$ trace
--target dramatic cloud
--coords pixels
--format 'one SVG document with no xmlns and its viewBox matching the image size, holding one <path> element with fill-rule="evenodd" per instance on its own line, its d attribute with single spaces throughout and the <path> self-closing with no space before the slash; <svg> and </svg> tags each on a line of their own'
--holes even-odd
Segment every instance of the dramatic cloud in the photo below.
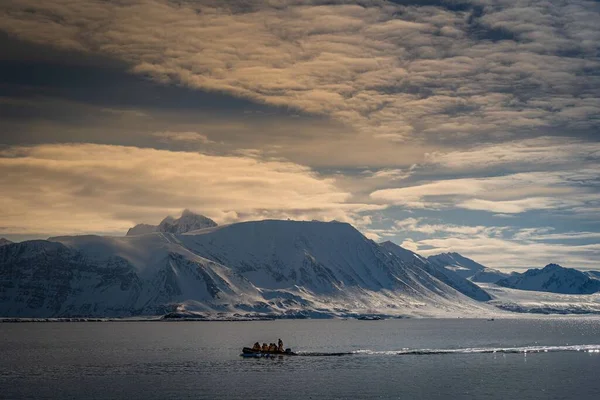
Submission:
<svg viewBox="0 0 600 400">
<path fill-rule="evenodd" d="M 468 150 L 429 154 L 425 162 L 412 171 L 415 178 L 420 175 L 437 175 L 437 180 L 406 184 L 400 187 L 377 190 L 370 195 L 374 201 L 403 206 L 407 208 L 425 208 L 438 209 L 459 208 L 505 214 L 517 214 L 532 210 L 556 210 L 581 211 L 590 210 L 597 205 L 600 186 L 600 146 L 595 142 L 587 142 L 562 137 L 530 139 L 499 144 L 474 147 Z M 469 176 L 464 178 L 439 178 L 450 173 Z M 530 172 L 509 173 L 514 170 L 530 170 Z"/>
<path fill-rule="evenodd" d="M 223 222 L 260 218 L 333 219 L 352 222 L 373 240 L 390 239 L 421 252 L 459 251 L 493 267 L 541 266 L 544 261 L 591 267 L 598 258 L 597 235 L 600 230 L 600 58 L 600 4 L 596 1 L 473 0 L 453 1 L 242 0 L 238 1 L 194 0 L 6 0 L 0 3 L 0 43 L 6 47 L 0 56 L 0 165 L 1 233 L 41 235 L 47 233 L 122 232 L 134 222 L 155 222 L 188 207 Z"/>
<path fill-rule="evenodd" d="M 583 206 L 587 200 L 595 199 L 595 193 L 589 189 L 581 186 L 578 178 L 588 181 L 595 180 L 597 176 L 591 170 L 589 174 L 582 173 L 574 176 L 570 174 L 558 173 L 524 173 L 495 177 L 451 179 L 400 188 L 384 189 L 373 192 L 371 196 L 374 200 L 392 204 L 401 205 L 410 208 L 441 208 L 456 207 L 475 210 L 485 210 L 498 213 L 519 213 L 529 210 Z"/>
<path fill-rule="evenodd" d="M 321 178 L 309 169 L 289 162 L 263 161 L 254 158 L 214 156 L 188 152 L 176 152 L 130 147 L 74 144 L 9 148 L 0 152 L 0 196 L 3 206 L 0 227 L 3 232 L 30 233 L 122 232 L 136 222 L 156 223 L 168 214 L 176 214 L 187 207 L 203 213 L 221 222 L 244 219 L 281 218 L 339 220 L 361 225 L 360 211 L 371 211 L 381 207 L 346 203 L 350 195 L 336 188 L 332 180 Z"/>
<path fill-rule="evenodd" d="M 215 143 L 212 141 L 205 135 L 195 132 L 172 132 L 168 131 L 166 132 L 159 132 L 152 134 L 156 137 L 167 142 L 173 141 L 177 142 L 196 143 L 206 144 Z"/>
<path fill-rule="evenodd" d="M 594 130 L 598 128 L 600 77 L 595 72 L 600 66 L 597 56 L 600 42 L 599 7 L 597 2 L 580 0 L 565 2 L 510 1 L 466 2 L 460 11 L 447 10 L 441 1 L 440 7 L 421 7 L 417 1 L 403 5 L 373 0 L 357 5 L 342 1 L 287 1 L 243 2 L 131 0 L 110 2 L 57 0 L 8 0 L 0 5 L 0 29 L 21 39 L 71 50 L 107 55 L 128 63 L 133 71 L 166 83 L 172 82 L 199 89 L 219 91 L 274 105 L 292 107 L 306 112 L 325 115 L 380 140 L 403 141 L 423 135 L 456 140 L 473 135 L 503 137 L 544 129 Z"/>
<path fill-rule="evenodd" d="M 566 137 L 540 137 L 535 139 L 520 140 L 475 147 L 467 150 L 430 153 L 426 155 L 426 163 L 453 170 L 466 171 L 497 168 L 499 167 L 520 170 L 525 169 L 544 169 L 550 166 L 565 168 L 579 167 L 583 164 L 595 163 L 600 165 L 600 142 L 587 142 Z"/>
<path fill-rule="evenodd" d="M 587 269 L 598 269 L 597 261 L 600 256 L 600 245 L 596 244 L 579 245 L 522 241 L 495 237 L 479 236 L 469 236 L 467 237 L 449 237 L 426 239 L 416 242 L 418 252 L 425 255 L 454 251 L 474 259 L 483 264 L 490 267 L 509 270 L 532 268 L 540 268 L 559 259 L 561 264 L 569 267 Z"/>
<path fill-rule="evenodd" d="M 597 269 L 597 259 L 600 255 L 600 246 L 594 243 L 566 244 L 556 241 L 566 239 L 573 240 L 598 238 L 598 234 L 592 232 L 557 234 L 548 234 L 553 228 L 529 228 L 523 229 L 507 226 L 470 226 L 435 224 L 429 224 L 423 219 L 410 218 L 403 220 L 397 221 L 387 233 L 388 236 L 396 235 L 409 236 L 401 243 L 409 245 L 410 249 L 426 256 L 446 252 L 458 252 L 479 262 L 489 267 L 505 270 L 515 270 L 536 267 L 542 267 L 557 260 L 566 266 L 587 269 Z M 430 237 L 422 239 L 416 239 L 410 238 L 421 233 L 429 235 L 438 234 L 438 237 Z"/>
</svg>

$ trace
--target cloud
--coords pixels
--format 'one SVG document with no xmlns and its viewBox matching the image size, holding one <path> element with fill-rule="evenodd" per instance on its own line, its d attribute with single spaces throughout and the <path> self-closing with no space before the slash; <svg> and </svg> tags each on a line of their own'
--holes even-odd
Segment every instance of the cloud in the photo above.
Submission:
<svg viewBox="0 0 600 400">
<path fill-rule="evenodd" d="M 415 234 L 430 236 L 441 235 L 445 236 L 450 235 L 454 235 L 458 237 L 468 237 L 481 235 L 498 237 L 511 228 L 507 226 L 485 226 L 481 225 L 473 226 L 449 224 L 437 223 L 427 223 L 424 218 L 417 218 L 411 217 L 400 220 L 396 220 L 389 228 L 369 228 L 364 230 L 375 240 L 381 240 L 384 238 L 413 236 Z M 416 243 L 411 237 L 406 238 L 413 243 L 411 246 L 416 246 Z"/>
<path fill-rule="evenodd" d="M 445 252 L 457 252 L 489 267 L 500 269 L 511 270 L 527 268 L 540 268 L 550 263 L 558 263 L 566 267 L 589 269 L 597 269 L 598 265 L 596 261 L 600 255 L 600 246 L 596 244 L 577 245 L 557 243 L 523 242 L 515 240 L 496 237 L 475 236 L 473 237 L 454 237 L 432 238 L 416 241 L 418 252 L 424 255 L 430 255 Z"/>
<path fill-rule="evenodd" d="M 157 137 L 164 141 L 168 142 L 173 141 L 178 142 L 193 143 L 210 144 L 215 142 L 209 139 L 206 135 L 195 132 L 175 132 L 168 131 L 164 132 L 159 132 L 153 133 L 153 136 Z"/>
<path fill-rule="evenodd" d="M 532 197 L 518 200 L 506 201 L 494 201 L 478 199 L 471 199 L 463 201 L 457 204 L 458 207 L 473 210 L 480 210 L 497 213 L 514 214 L 522 213 L 531 210 L 538 210 L 562 208 L 569 206 L 569 202 L 565 200 L 541 197 Z M 580 202 L 574 202 L 575 206 Z"/>
<path fill-rule="evenodd" d="M 416 252 L 418 249 L 418 245 L 411 239 L 406 239 L 401 243 L 401 247 L 402 247 L 411 251 Z"/>
<path fill-rule="evenodd" d="M 21 39 L 55 47 L 109 56 L 126 62 L 134 73 L 149 76 L 158 82 L 175 83 L 209 91 L 218 91 L 272 105 L 290 107 L 311 113 L 324 115 L 379 140 L 404 141 L 424 136 L 452 140 L 475 136 L 509 137 L 542 129 L 562 129 L 593 130 L 598 128 L 600 77 L 593 72 L 600 66 L 597 56 L 600 40 L 599 11 L 593 2 L 578 0 L 567 2 L 500 1 L 490 5 L 466 1 L 460 11 L 441 6 L 420 7 L 418 3 L 403 5 L 374 0 L 358 5 L 339 0 L 327 2 L 267 1 L 240 2 L 135 0 L 122 2 L 20 0 L 3 2 L 0 8 L 0 29 Z"/>
<path fill-rule="evenodd" d="M 185 208 L 192 208 L 220 222 L 250 219 L 279 218 L 337 220 L 359 224 L 366 221 L 357 213 L 380 209 L 380 206 L 347 202 L 351 194 L 338 189 L 332 179 L 321 177 L 308 168 L 290 162 L 266 160 L 239 156 L 214 156 L 190 152 L 177 152 L 120 146 L 85 144 L 66 144 L 6 148 L 0 151 L 0 198 L 4 207 L 0 223 L 3 232 L 50 234 L 90 232 L 122 232 L 134 223 L 141 222 L 156 223 L 166 215 L 176 214 Z"/>
<path fill-rule="evenodd" d="M 534 139 L 516 140 L 503 143 L 498 143 L 482 146 L 476 146 L 469 149 L 455 151 L 427 153 L 424 163 L 447 169 L 462 171 L 469 171 L 487 169 L 494 169 L 500 167 L 515 170 L 521 170 L 525 168 L 546 169 L 551 166 L 559 166 L 566 168 L 595 162 L 600 164 L 600 142 L 588 142 L 567 137 L 539 137 Z"/>
<path fill-rule="evenodd" d="M 411 250 L 427 256 L 447 252 L 458 252 L 488 267 L 509 270 L 538 267 L 542 267 L 549 263 L 559 263 L 564 266 L 588 269 L 597 269 L 597 259 L 600 254 L 600 246 L 593 244 L 560 243 L 560 240 L 570 240 L 593 239 L 599 237 L 597 232 L 583 232 L 549 233 L 554 229 L 549 227 L 533 228 L 521 228 L 509 226 L 478 226 L 443 224 L 428 224 L 424 218 L 410 218 L 396 221 L 388 236 L 399 238 L 409 246 Z M 426 234 L 426 238 L 416 239 L 415 236 Z"/>
<path fill-rule="evenodd" d="M 212 115 L 187 96 L 185 108 L 103 104 L 99 112 L 88 107 L 75 108 L 47 96 L 41 103 L 30 97 L 0 99 L 9 108 L 0 128 L 9 137 L 0 159 L 0 197 L 4 201 L 1 225 L 6 232 L 121 232 L 134 222 L 155 222 L 188 206 L 222 222 L 256 218 L 337 219 L 354 223 L 373 238 L 390 237 L 413 231 L 411 248 L 465 250 L 492 262 L 539 263 L 549 254 L 569 256 L 571 261 L 598 258 L 593 247 L 560 247 L 533 239 L 504 237 L 503 227 L 487 227 L 479 220 L 468 227 L 444 222 L 443 218 L 428 223 L 422 216 L 436 211 L 462 213 L 469 220 L 488 212 L 501 217 L 520 215 L 503 221 L 522 225 L 535 210 L 564 215 L 591 225 L 598 217 L 600 99 L 599 10 L 595 3 L 582 0 L 563 2 L 508 1 L 420 2 L 274 0 L 270 1 L 162 0 L 99 1 L 91 0 L 9 0 L 0 3 L 0 30 L 12 38 L 100 59 L 109 58 L 123 71 L 173 87 L 198 89 L 227 103 L 235 96 L 258 108 L 278 111 L 278 115 L 243 114 L 244 105 L 221 116 Z M 378 213 L 390 206 L 417 211 L 419 217 L 382 229 Z M 132 146 L 186 150 L 210 144 L 211 154 L 145 149 Z M 112 144 L 108 147 L 86 144 L 49 146 L 38 143 L 75 141 Z M 26 107 L 37 108 L 39 119 L 16 121 Z M 13 146 L 22 143 L 38 144 L 28 148 Z"/>
<path fill-rule="evenodd" d="M 529 228 L 521 229 L 514 235 L 514 239 L 536 241 L 563 241 L 567 240 L 572 241 L 578 241 L 590 239 L 600 239 L 600 232 L 588 232 L 584 231 L 580 232 L 572 232 L 550 233 L 556 229 L 548 226 L 543 228 Z"/>
<path fill-rule="evenodd" d="M 53 97 L 36 96 L 31 98 L 0 97 L 0 103 L 7 105 L 0 112 L 0 126 L 3 143 L 9 145 L 67 142 L 86 142 L 176 150 L 210 149 L 211 154 L 229 155 L 249 151 L 269 157 L 282 158 L 315 168 L 353 168 L 367 169 L 378 174 L 382 182 L 401 178 L 401 173 L 407 176 L 410 166 L 423 161 L 423 154 L 438 148 L 424 143 L 409 146 L 376 140 L 366 134 L 358 134 L 342 124 L 326 119 L 272 112 L 268 113 L 222 110 L 218 113 L 200 109 L 173 109 L 168 101 L 163 104 L 166 108 L 152 107 L 136 105 L 129 109 L 112 109 L 110 113 L 106 107 Z M 145 96 L 144 91 L 136 92 L 136 96 Z M 205 137 L 213 143 L 203 143 Z M 352 135 L 352 140 L 347 140 L 348 135 Z M 148 116 L 145 121 L 140 115 Z"/>
<path fill-rule="evenodd" d="M 450 234 L 467 235 L 492 234 L 496 235 L 501 233 L 509 227 L 484 226 L 480 225 L 476 226 L 471 226 L 447 224 L 432 224 L 424 223 L 424 218 L 406 218 L 406 219 L 395 221 L 392 230 L 397 233 L 402 231 L 411 232 L 415 232 L 429 234 L 443 233 Z"/>
<path fill-rule="evenodd" d="M 378 179 L 382 178 L 390 181 L 401 180 L 405 179 L 411 175 L 410 170 L 394 169 L 382 169 L 377 171 L 372 172 L 368 171 L 363 172 L 363 175 L 367 175 L 372 179 Z"/>
<path fill-rule="evenodd" d="M 600 147 L 598 143 L 561 137 L 542 137 L 491 145 L 477 146 L 460 151 L 438 152 L 428 154 L 424 163 L 410 171 L 416 180 L 421 175 L 437 176 L 436 180 L 430 181 L 406 183 L 404 187 L 389 187 L 374 191 L 370 196 L 375 201 L 411 208 L 439 209 L 458 208 L 501 214 L 517 214 L 535 210 L 562 210 L 573 213 L 590 213 L 598 204 L 597 194 L 600 188 Z M 443 178 L 447 174 L 460 174 L 469 176 L 462 178 Z M 529 172 L 509 173 L 513 171 L 525 171 Z"/>
</svg>

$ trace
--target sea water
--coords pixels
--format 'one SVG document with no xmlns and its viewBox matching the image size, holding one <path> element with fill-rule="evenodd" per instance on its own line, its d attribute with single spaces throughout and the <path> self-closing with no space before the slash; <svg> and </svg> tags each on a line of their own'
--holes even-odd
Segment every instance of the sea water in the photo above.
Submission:
<svg viewBox="0 0 600 400">
<path fill-rule="evenodd" d="M 402 399 L 600 399 L 600 318 L 560 318 L 475 320 L 465 319 L 404 319 L 373 321 L 343 320 L 292 320 L 249 322 L 118 322 L 8 323 L 0 324 L 0 399 L 342 399 L 365 398 Z M 240 357 L 241 348 L 257 342 L 276 342 L 280 338 L 300 356 L 249 359 Z"/>
</svg>

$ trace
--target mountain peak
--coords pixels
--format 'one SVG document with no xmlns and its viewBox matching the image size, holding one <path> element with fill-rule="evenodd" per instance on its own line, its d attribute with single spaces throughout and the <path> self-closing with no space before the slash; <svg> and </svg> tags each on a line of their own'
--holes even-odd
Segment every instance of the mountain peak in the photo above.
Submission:
<svg viewBox="0 0 600 400">
<path fill-rule="evenodd" d="M 464 278 L 470 278 L 478 272 L 487 269 L 484 265 L 478 263 L 473 260 L 455 252 L 449 252 L 427 257 L 429 261 L 439 266 L 453 271 Z"/>
<path fill-rule="evenodd" d="M 432 262 L 416 253 L 406 249 L 390 241 L 386 241 L 379 244 L 382 248 L 386 250 L 405 263 L 417 266 L 441 281 L 467 296 L 479 301 L 486 301 L 491 299 L 488 293 L 483 290 L 479 287 L 458 274 L 454 270 Z"/>
<path fill-rule="evenodd" d="M 542 269 L 530 269 L 520 274 L 514 274 L 497 282 L 498 285 L 515 289 L 526 290 L 541 291 L 566 294 L 590 294 L 600 291 L 600 281 L 597 280 L 582 272 L 572 268 L 565 268 L 557 264 L 548 264 Z"/>
<path fill-rule="evenodd" d="M 9 245 L 7 244 L 12 244 L 13 242 L 9 240 L 4 238 L 0 238 L 0 246 Z"/>
<path fill-rule="evenodd" d="M 186 217 L 191 217 L 202 216 L 202 215 L 195 213 L 189 209 L 184 209 L 181 215 L 181 218 Z"/>
<path fill-rule="evenodd" d="M 218 226 L 212 219 L 196 213 L 188 209 L 185 209 L 179 218 L 177 218 L 170 216 L 165 217 L 158 226 L 146 224 L 139 224 L 129 229 L 126 236 L 142 235 L 154 232 L 159 232 L 181 234 L 200 229 Z"/>
<path fill-rule="evenodd" d="M 547 271 L 552 270 L 560 270 L 565 268 L 559 265 L 554 263 L 551 263 L 547 265 L 542 269 Z"/>
<path fill-rule="evenodd" d="M 168 216 L 157 226 L 157 231 L 162 232 L 179 234 L 205 228 L 218 226 L 212 219 L 193 212 L 187 209 L 185 209 L 179 219 Z"/>
<path fill-rule="evenodd" d="M 393 242 L 388 240 L 381 243 L 379 245 L 388 251 L 392 252 L 393 253 L 397 256 L 407 257 L 411 258 L 416 257 L 425 260 L 425 259 L 413 252 L 404 248 L 397 244 Z"/>
<path fill-rule="evenodd" d="M 130 228 L 126 234 L 126 236 L 130 236 L 141 235 L 150 233 L 155 232 L 157 227 L 153 225 L 145 224 L 140 224 L 133 226 L 135 227 Z"/>
</svg>

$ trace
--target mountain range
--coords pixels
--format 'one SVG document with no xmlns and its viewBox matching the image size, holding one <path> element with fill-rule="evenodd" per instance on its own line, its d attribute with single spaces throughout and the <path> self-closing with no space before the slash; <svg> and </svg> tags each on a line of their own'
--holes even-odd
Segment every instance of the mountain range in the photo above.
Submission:
<svg viewBox="0 0 600 400">
<path fill-rule="evenodd" d="M 428 261 L 440 268 L 451 271 L 463 278 L 468 279 L 474 282 L 479 282 L 494 283 L 501 279 L 507 278 L 510 275 L 500 271 L 486 267 L 469 258 L 465 257 L 458 253 L 452 252 L 454 253 L 444 253 L 428 257 Z"/>
<path fill-rule="evenodd" d="M 179 219 L 170 219 L 171 233 L 160 228 L 153 232 L 122 237 L 80 236 L 53 237 L 46 241 L 31 241 L 0 246 L 0 316 L 55 317 L 160 315 L 206 317 L 220 315 L 244 318 L 267 316 L 284 317 L 323 317 L 373 314 L 398 316 L 488 312 L 493 308 L 470 297 L 485 299 L 485 293 L 458 276 L 451 279 L 438 271 L 419 255 L 397 256 L 387 248 L 368 239 L 349 224 L 334 222 L 309 222 L 266 220 L 195 229 L 204 219 L 187 212 Z"/>
<path fill-rule="evenodd" d="M 511 274 L 513 275 L 495 282 L 498 285 L 515 289 L 526 290 L 541 291 L 566 294 L 591 294 L 600 291 L 600 279 L 594 277 L 593 271 L 587 274 L 572 268 L 565 268 L 555 264 L 549 264 L 542 269 L 530 269 L 523 273 Z"/>
<path fill-rule="evenodd" d="M 161 315 L 171 318 L 229 319 L 289 318 L 380 315 L 389 316 L 428 316 L 487 315 L 500 312 L 491 294 L 472 281 L 479 277 L 497 273 L 457 253 L 448 253 L 425 258 L 391 242 L 377 243 L 368 239 L 349 224 L 337 222 L 263 220 L 219 226 L 210 219 L 187 210 L 179 218 L 167 217 L 158 226 L 138 224 L 123 237 L 83 236 L 66 236 L 16 243 L 7 242 L 0 247 L 0 317 L 123 317 Z M 523 279 L 513 284 L 512 277 L 498 272 L 507 287 L 535 288 Z M 574 289 L 590 292 L 596 286 L 582 283 Z M 545 285 L 546 290 L 564 290 L 566 283 L 561 286 Z M 575 276 L 568 272 L 565 282 Z"/>
<path fill-rule="evenodd" d="M 455 272 L 454 270 L 443 267 L 439 264 L 433 263 L 427 259 L 390 241 L 381 243 L 382 247 L 401 259 L 407 263 L 411 263 L 418 266 L 433 276 L 467 296 L 475 300 L 482 301 L 487 301 L 491 299 L 488 293 L 483 290 L 478 286 Z"/>
</svg>

